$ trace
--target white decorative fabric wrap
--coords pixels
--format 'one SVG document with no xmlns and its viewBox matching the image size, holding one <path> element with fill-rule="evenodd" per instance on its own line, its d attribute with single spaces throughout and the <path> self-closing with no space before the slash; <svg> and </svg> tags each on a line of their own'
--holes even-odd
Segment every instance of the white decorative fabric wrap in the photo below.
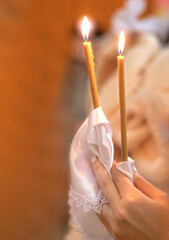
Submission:
<svg viewBox="0 0 169 240">
<path fill-rule="evenodd" d="M 137 171 L 134 165 L 135 161 L 133 160 L 129 157 L 128 156 L 128 161 L 122 162 L 117 163 L 116 168 L 121 172 L 124 174 L 133 182 L 133 171 Z"/>
<path fill-rule="evenodd" d="M 70 150 L 70 165 L 71 187 L 69 194 L 69 204 L 71 208 L 70 211 L 73 217 L 74 222 L 78 227 L 77 231 L 81 232 L 83 236 L 82 240 L 113 240 L 113 239 L 108 232 L 97 216 L 96 213 L 100 214 L 102 207 L 103 203 L 108 203 L 99 186 L 95 177 L 92 166 L 91 159 L 94 155 L 98 157 L 109 173 L 113 163 L 114 151 L 112 140 L 112 130 L 110 124 L 106 118 L 103 112 L 101 106 L 91 112 L 89 116 L 84 122 L 76 134 L 72 142 Z M 132 180 L 133 176 L 132 172 L 134 164 L 132 159 L 132 161 L 124 163 L 118 163 L 117 168 L 125 174 Z"/>
</svg>

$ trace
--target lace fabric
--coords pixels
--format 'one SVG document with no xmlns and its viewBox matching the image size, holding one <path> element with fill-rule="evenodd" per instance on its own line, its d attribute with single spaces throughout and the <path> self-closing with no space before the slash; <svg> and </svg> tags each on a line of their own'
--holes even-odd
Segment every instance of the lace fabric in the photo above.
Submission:
<svg viewBox="0 0 169 240">
<path fill-rule="evenodd" d="M 70 166 L 71 188 L 69 194 L 69 204 L 71 208 L 71 215 L 73 215 L 73 220 L 76 226 L 77 226 L 77 230 L 81 232 L 83 237 L 81 238 L 84 240 L 109 240 L 111 236 L 110 235 L 105 227 L 101 222 L 97 216 L 96 213 L 100 214 L 103 204 L 108 203 L 101 190 L 93 171 L 91 160 L 92 156 L 97 156 L 100 160 L 109 173 L 113 163 L 114 149 L 112 141 L 112 130 L 110 124 L 105 116 L 101 107 L 98 108 L 93 110 L 77 132 L 73 140 L 70 148 L 70 152 L 69 156 Z"/>
<path fill-rule="evenodd" d="M 71 206 L 73 202 L 74 204 L 75 202 L 76 208 L 80 208 L 78 207 L 82 206 L 85 213 L 89 211 L 89 210 L 93 210 L 99 214 L 101 213 L 102 207 L 103 204 L 108 203 L 108 202 L 101 190 L 99 191 L 98 195 L 94 198 L 87 198 L 87 197 L 82 195 L 75 191 L 74 190 L 72 186 L 71 187 L 69 193 L 69 202 Z"/>
<path fill-rule="evenodd" d="M 85 214 L 91 210 L 99 214 L 100 214 L 103 206 L 103 204 L 109 203 L 108 202 L 101 190 L 99 191 L 98 195 L 94 198 L 88 198 L 85 196 L 75 191 L 71 185 L 70 189 L 69 194 L 69 199 L 70 213 L 72 216 L 72 222 L 76 227 L 76 232 L 83 234 L 81 240 L 98 240 L 98 238 L 94 236 L 91 237 L 88 233 L 89 232 L 84 231 L 76 215 L 76 213 L 75 209 L 78 208 L 82 207 Z M 117 164 L 116 168 L 125 175 L 133 182 L 133 171 L 137 171 L 136 170 L 134 166 L 134 160 L 133 160 L 129 157 L 127 162 L 121 162 Z M 104 238 L 107 240 L 112 240 L 114 239 L 110 236 L 108 235 Z"/>
<path fill-rule="evenodd" d="M 89 199 L 82 195 L 76 192 L 71 186 L 70 188 L 69 195 L 69 199 L 68 203 L 70 207 L 70 209 L 69 213 L 70 213 L 72 217 L 71 221 L 76 227 L 76 232 L 82 234 L 81 240 L 99 240 L 96 238 L 90 237 L 87 232 L 84 231 L 78 219 L 74 210 L 74 206 L 75 204 L 76 208 L 83 207 L 83 211 L 86 213 L 91 210 L 93 210 L 99 214 L 101 213 L 102 208 L 103 204 L 108 203 L 108 202 L 101 190 L 100 191 L 98 195 L 93 199 Z M 109 237 L 111 238 L 107 240 L 113 240 L 113 238 Z"/>
</svg>

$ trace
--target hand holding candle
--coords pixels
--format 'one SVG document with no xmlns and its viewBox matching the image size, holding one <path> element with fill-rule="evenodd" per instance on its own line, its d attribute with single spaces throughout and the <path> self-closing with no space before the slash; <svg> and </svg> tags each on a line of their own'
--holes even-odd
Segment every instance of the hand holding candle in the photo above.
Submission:
<svg viewBox="0 0 169 240">
<path fill-rule="evenodd" d="M 122 161 L 127 161 L 128 159 L 127 139 L 127 135 L 126 118 L 126 110 L 125 95 L 125 91 L 124 72 L 124 56 L 122 55 L 124 47 L 125 40 L 125 36 L 123 31 L 121 31 L 119 39 L 119 55 L 117 58 L 118 66 L 118 70 L 119 88 L 119 94 L 120 112 L 121 130 L 121 139 L 122 157 Z"/>
<path fill-rule="evenodd" d="M 90 25 L 88 20 L 85 16 L 82 22 L 82 34 L 85 41 L 83 44 L 85 52 L 87 64 L 89 77 L 90 82 L 91 90 L 93 101 L 94 108 L 96 108 L 100 106 L 98 97 L 96 81 L 94 69 L 94 62 L 93 60 L 94 58 L 91 45 L 91 42 L 88 41 L 88 38 Z"/>
</svg>

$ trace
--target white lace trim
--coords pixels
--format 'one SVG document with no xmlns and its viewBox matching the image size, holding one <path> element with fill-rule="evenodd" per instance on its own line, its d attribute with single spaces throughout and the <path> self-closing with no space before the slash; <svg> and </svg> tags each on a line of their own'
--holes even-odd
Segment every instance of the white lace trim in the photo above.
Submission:
<svg viewBox="0 0 169 240">
<path fill-rule="evenodd" d="M 93 210 L 99 214 L 101 213 L 102 207 L 103 204 L 108 203 L 107 199 L 106 199 L 101 190 L 100 190 L 98 194 L 95 198 L 89 199 L 75 191 L 74 190 L 71 185 L 71 187 L 69 193 L 69 205 L 73 205 L 71 204 L 74 203 L 76 204 L 76 208 L 78 208 L 82 205 L 85 213 L 92 209 Z"/>
<path fill-rule="evenodd" d="M 101 190 L 100 190 L 98 194 L 95 198 L 91 200 L 73 190 L 72 185 L 69 192 L 69 200 L 68 202 L 70 207 L 70 211 L 69 212 L 72 216 L 72 222 L 76 227 L 76 232 L 83 234 L 81 240 L 98 240 L 96 239 L 91 239 L 88 235 L 82 228 L 78 220 L 74 211 L 74 203 L 76 206 L 76 208 L 79 208 L 82 204 L 84 212 L 87 212 L 91 209 L 100 214 L 100 213 L 102 209 L 102 205 L 108 202 L 103 194 Z"/>
<path fill-rule="evenodd" d="M 86 232 L 85 233 L 81 226 L 78 219 L 77 219 L 76 215 L 74 211 L 73 205 L 72 205 L 74 202 L 74 200 L 70 198 L 69 197 L 69 202 L 68 202 L 70 206 L 70 210 L 69 213 L 70 213 L 72 217 L 71 221 L 76 227 L 76 232 L 80 233 L 81 234 L 82 234 L 81 240 L 94 240 L 90 238 Z M 70 196 L 70 191 L 69 194 Z"/>
</svg>

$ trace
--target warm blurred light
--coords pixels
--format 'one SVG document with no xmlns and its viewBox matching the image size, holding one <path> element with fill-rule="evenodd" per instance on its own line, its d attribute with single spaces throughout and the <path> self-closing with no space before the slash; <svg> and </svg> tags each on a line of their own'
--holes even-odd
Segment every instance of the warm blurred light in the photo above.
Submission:
<svg viewBox="0 0 169 240">
<path fill-rule="evenodd" d="M 90 28 L 90 24 L 87 17 L 86 16 L 83 18 L 82 25 L 82 33 L 84 40 L 88 40 L 89 32 Z"/>
<path fill-rule="evenodd" d="M 119 54 L 122 54 L 124 49 L 125 40 L 125 36 L 124 31 L 121 31 L 119 38 L 119 43 L 118 48 Z"/>
</svg>

